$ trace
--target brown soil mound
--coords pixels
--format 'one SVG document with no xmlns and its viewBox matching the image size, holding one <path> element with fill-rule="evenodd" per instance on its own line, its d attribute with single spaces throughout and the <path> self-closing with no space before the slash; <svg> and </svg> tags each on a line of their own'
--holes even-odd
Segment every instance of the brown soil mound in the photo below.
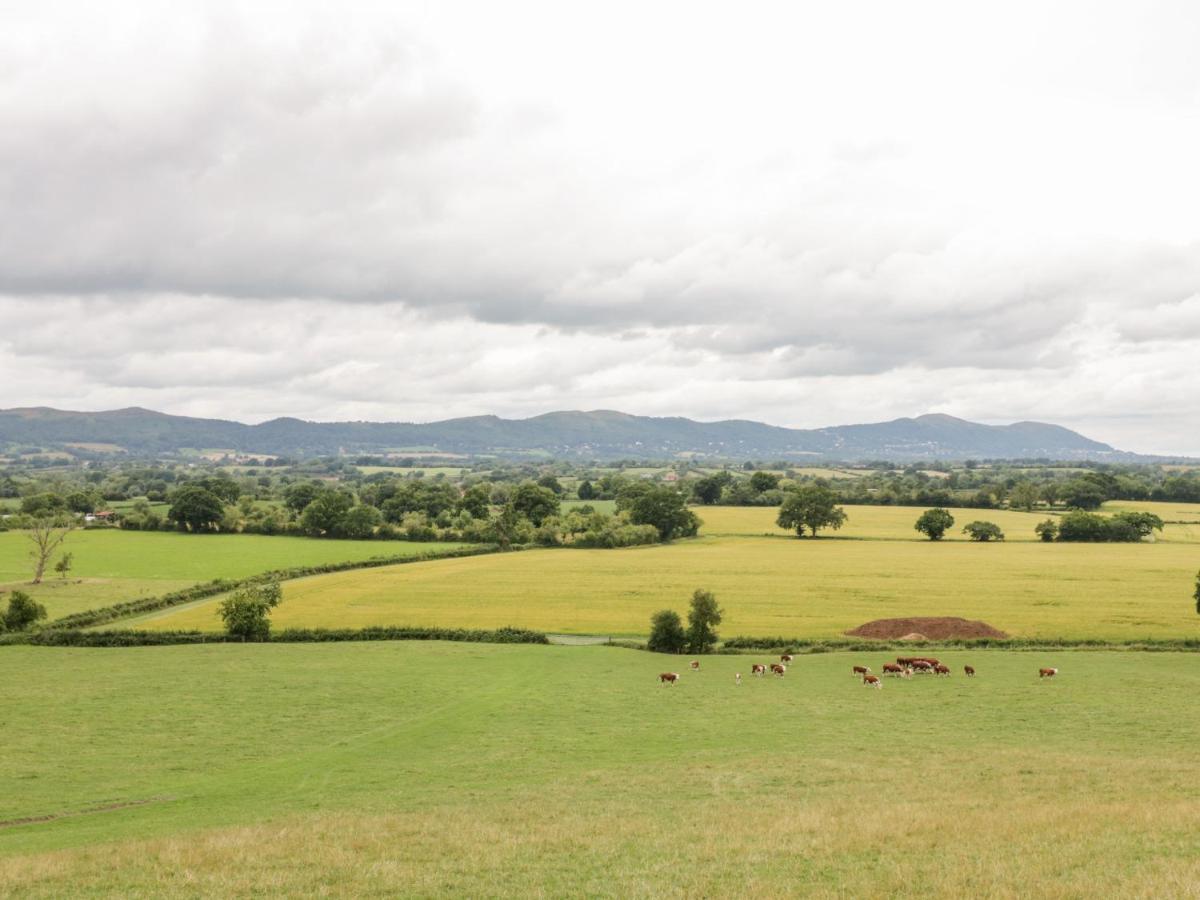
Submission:
<svg viewBox="0 0 1200 900">
<path fill-rule="evenodd" d="M 870 622 L 844 633 L 849 636 L 893 640 L 916 640 L 921 639 L 938 640 L 952 638 L 1008 638 L 1007 634 L 981 621 L 969 620 L 956 617 L 918 617 L 914 618 L 880 619 Z"/>
</svg>

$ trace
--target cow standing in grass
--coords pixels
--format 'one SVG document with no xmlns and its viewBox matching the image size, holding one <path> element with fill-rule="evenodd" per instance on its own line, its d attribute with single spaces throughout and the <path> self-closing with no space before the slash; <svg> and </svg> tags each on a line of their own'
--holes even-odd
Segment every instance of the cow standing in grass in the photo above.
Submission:
<svg viewBox="0 0 1200 900">
<path fill-rule="evenodd" d="M 1058 668 L 1041 668 L 1039 671 L 1039 678 L 1052 678 L 1056 676 L 1058 672 Z"/>
<path fill-rule="evenodd" d="M 855 665 L 852 668 L 852 674 L 855 676 L 865 676 L 871 673 L 871 670 L 869 666 Z"/>
<path fill-rule="evenodd" d="M 780 677 L 783 677 L 787 669 L 786 665 L 779 663 L 773 663 L 770 668 L 773 674 Z"/>
<path fill-rule="evenodd" d="M 759 676 L 765 676 L 766 672 L 766 668 L 765 664 L 752 664 L 752 675 Z"/>
<path fill-rule="evenodd" d="M 877 689 L 881 689 L 882 685 L 880 677 L 872 674 L 863 674 L 862 681 L 863 685 L 876 688 Z"/>
<path fill-rule="evenodd" d="M 697 659 L 690 662 L 690 667 L 692 671 L 698 671 L 700 668 L 700 663 Z"/>
<path fill-rule="evenodd" d="M 969 677 L 975 677 L 976 671 L 971 665 L 964 665 L 964 671 L 965 675 Z"/>
<path fill-rule="evenodd" d="M 793 662 L 793 655 L 784 653 L 780 657 L 780 662 L 789 665 Z"/>
<path fill-rule="evenodd" d="M 675 685 L 680 677 L 678 673 L 667 672 L 665 673 L 661 673 L 659 677 L 662 685 Z"/>
</svg>

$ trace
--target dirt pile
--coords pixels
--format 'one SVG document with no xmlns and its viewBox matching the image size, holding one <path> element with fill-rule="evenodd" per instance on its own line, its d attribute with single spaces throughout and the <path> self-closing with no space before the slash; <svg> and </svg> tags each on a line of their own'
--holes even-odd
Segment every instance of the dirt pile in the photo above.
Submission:
<svg viewBox="0 0 1200 900">
<path fill-rule="evenodd" d="M 952 617 L 916 617 L 912 618 L 880 619 L 869 622 L 845 633 L 849 636 L 877 639 L 900 640 L 939 640 L 953 638 L 1008 638 L 1007 634 L 981 621 Z"/>
</svg>

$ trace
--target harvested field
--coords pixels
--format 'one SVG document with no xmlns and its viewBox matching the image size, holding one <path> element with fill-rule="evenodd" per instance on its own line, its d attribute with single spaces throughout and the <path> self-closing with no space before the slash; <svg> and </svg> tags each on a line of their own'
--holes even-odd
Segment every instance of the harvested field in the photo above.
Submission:
<svg viewBox="0 0 1200 900">
<path fill-rule="evenodd" d="M 849 636 L 893 640 L 940 640 L 952 638 L 1008 638 L 1008 634 L 984 622 L 956 617 L 911 617 L 874 620 L 844 633 Z"/>
</svg>

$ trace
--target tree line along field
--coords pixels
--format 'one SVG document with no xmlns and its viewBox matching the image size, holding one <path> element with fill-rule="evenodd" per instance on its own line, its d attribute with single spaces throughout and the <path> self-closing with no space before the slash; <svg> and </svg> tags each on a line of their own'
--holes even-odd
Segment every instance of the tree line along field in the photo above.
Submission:
<svg viewBox="0 0 1200 900">
<path fill-rule="evenodd" d="M 1185 896 L 1200 883 L 1200 838 L 1194 815 L 1200 796 L 1200 672 L 1186 653 L 988 651 L 939 653 L 956 675 L 887 682 L 881 691 L 866 689 L 849 674 L 852 663 L 880 664 L 888 654 L 825 654 L 800 658 L 783 678 L 733 680 L 752 659 L 711 656 L 673 688 L 657 684 L 664 657 L 611 648 L 430 644 L 236 645 L 96 650 L 10 647 L 0 654 L 0 680 L 24 686 L 5 699 L 6 762 L 0 799 L 0 883 L 15 896 L 89 895 L 156 896 L 524 894 L 611 896 L 1094 896 L 1097 885 L 1116 896 Z M 1042 665 L 1059 666 L 1058 679 L 1038 681 Z M 980 671 L 970 681 L 959 674 L 967 661 Z"/>
<path fill-rule="evenodd" d="M 1198 623 L 1191 595 L 1200 558 L 1200 526 L 1168 525 L 1160 541 L 1137 544 L 1047 544 L 1036 541 L 1032 528 L 1046 514 L 953 509 L 957 524 L 944 542 L 929 542 L 912 530 L 919 510 L 906 507 L 847 507 L 849 522 L 835 537 L 799 540 L 775 527 L 773 508 L 702 508 L 702 537 L 666 545 L 620 550 L 547 549 L 330 574 L 284 583 L 284 602 L 271 615 L 279 627 L 350 627 L 400 625 L 488 628 L 508 625 L 569 634 L 645 635 L 651 613 L 668 606 L 681 610 L 698 585 L 714 591 L 726 611 L 721 634 L 831 639 L 877 618 L 953 615 L 983 620 L 1015 637 L 1118 640 L 1195 637 Z M 113 625 L 158 630 L 219 630 L 215 599 Z M 1011 536 L 1004 544 L 979 544 L 961 539 L 960 525 L 987 516 Z"/>
<path fill-rule="evenodd" d="M 376 542 L 251 535 L 193 535 L 165 532 L 136 532 L 111 529 L 78 530 L 69 535 L 62 549 L 73 554 L 73 564 L 68 579 L 60 579 L 51 572 L 41 585 L 29 585 L 33 567 L 29 555 L 30 543 L 23 531 L 0 532 L 0 594 L 16 588 L 31 594 L 47 607 L 50 618 L 133 599 L 166 593 L 189 585 L 221 578 L 236 579 L 275 569 L 392 556 L 416 555 L 464 546 L 447 543 Z"/>
</svg>

